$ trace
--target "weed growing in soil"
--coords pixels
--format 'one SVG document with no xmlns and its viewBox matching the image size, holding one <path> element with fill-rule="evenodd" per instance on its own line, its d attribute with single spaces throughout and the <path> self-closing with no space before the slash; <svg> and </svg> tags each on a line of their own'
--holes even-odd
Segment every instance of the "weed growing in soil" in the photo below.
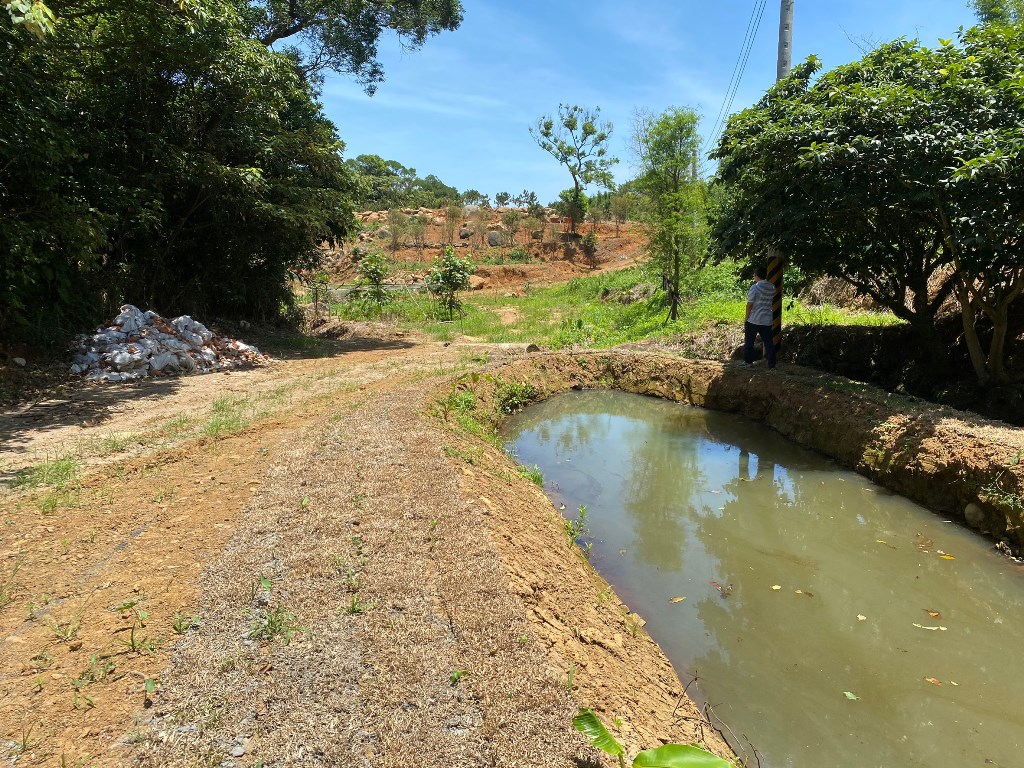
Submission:
<svg viewBox="0 0 1024 768">
<path fill-rule="evenodd" d="M 0 607 L 2 607 L 11 601 L 13 598 L 15 582 L 17 575 L 21 567 L 21 561 L 19 560 L 13 564 L 10 574 L 0 583 Z"/>
<path fill-rule="evenodd" d="M 524 465 L 519 465 L 517 468 L 519 475 L 530 480 L 532 482 L 539 487 L 543 488 L 544 484 L 544 477 L 538 466 L 528 467 Z"/>
<path fill-rule="evenodd" d="M 244 411 L 247 404 L 247 398 L 226 396 L 215 399 L 211 409 L 211 415 L 203 427 L 205 434 L 212 437 L 239 432 L 249 426 L 250 420 L 244 416 Z"/>
<path fill-rule="evenodd" d="M 250 627 L 249 638 L 261 642 L 271 643 L 279 637 L 286 645 L 290 644 L 291 638 L 297 633 L 308 632 L 306 628 L 298 624 L 296 616 L 282 607 L 261 609 Z"/>
<path fill-rule="evenodd" d="M 345 610 L 347 614 L 354 615 L 363 614 L 372 607 L 372 603 L 361 600 L 359 593 L 357 592 L 351 596 L 350 603 Z"/>
<path fill-rule="evenodd" d="M 44 485 L 58 489 L 65 489 L 77 479 L 79 464 L 76 459 L 69 457 L 62 457 L 20 470 L 11 483 L 11 487 L 31 489 Z"/>
<path fill-rule="evenodd" d="M 176 634 L 182 635 L 198 625 L 199 621 L 197 617 L 178 611 L 173 614 L 172 621 L 172 628 Z"/>
<path fill-rule="evenodd" d="M 586 505 L 580 505 L 578 512 L 578 518 L 575 520 L 565 520 L 564 527 L 567 537 L 568 544 L 570 547 L 578 541 L 581 537 L 590 535 L 589 529 L 586 517 Z"/>
<path fill-rule="evenodd" d="M 498 381 L 495 390 L 495 395 L 497 407 L 500 412 L 506 414 L 511 414 L 521 410 L 537 395 L 536 388 L 528 382 Z"/>
</svg>

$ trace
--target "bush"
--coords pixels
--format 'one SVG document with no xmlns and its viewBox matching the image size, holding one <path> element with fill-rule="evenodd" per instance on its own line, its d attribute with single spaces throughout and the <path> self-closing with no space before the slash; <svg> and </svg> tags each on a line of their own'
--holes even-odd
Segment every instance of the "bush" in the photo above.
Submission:
<svg viewBox="0 0 1024 768">
<path fill-rule="evenodd" d="M 457 257 L 453 248 L 448 246 L 430 269 L 426 279 L 427 288 L 437 299 L 438 303 L 445 312 L 449 320 L 453 319 L 457 311 L 461 313 L 462 305 L 457 294 L 459 290 L 465 290 L 469 288 L 469 278 L 474 269 L 470 261 L 461 259 Z"/>
<path fill-rule="evenodd" d="M 360 278 L 360 283 L 353 295 L 375 306 L 378 310 L 382 308 L 393 300 L 393 295 L 383 286 L 390 273 L 390 266 L 386 258 L 380 252 L 363 257 L 357 268 Z"/>
</svg>

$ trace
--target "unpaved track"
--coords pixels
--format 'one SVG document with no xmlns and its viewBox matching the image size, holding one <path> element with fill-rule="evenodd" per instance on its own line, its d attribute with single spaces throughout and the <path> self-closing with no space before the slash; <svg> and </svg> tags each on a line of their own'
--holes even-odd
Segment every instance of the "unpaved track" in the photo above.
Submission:
<svg viewBox="0 0 1024 768">
<path fill-rule="evenodd" d="M 560 521 L 538 491 L 515 476 L 508 459 L 492 448 L 480 449 L 420 412 L 430 391 L 466 365 L 472 354 L 439 344 L 389 343 L 341 345 L 332 358 L 279 362 L 268 369 L 192 378 L 130 391 L 96 391 L 77 412 L 73 402 L 45 406 L 54 417 L 36 419 L 25 410 L 0 416 L 7 472 L 51 456 L 75 453 L 84 469 L 66 504 L 44 513 L 47 488 L 1 496 L 0 586 L 7 585 L 0 613 L 0 754 L 19 765 L 362 765 L 383 766 L 571 765 L 589 753 L 567 723 L 581 701 L 624 719 L 621 735 L 636 746 L 653 746 L 658 738 L 701 739 L 720 752 L 724 746 L 681 701 L 678 680 L 645 634 L 624 634 L 623 608 L 582 560 L 566 547 Z M 213 438 L 168 432 L 165 425 L 184 413 L 202 426 L 214 402 L 227 396 L 246 401 L 251 424 Z M 255 622 L 269 619 L 291 629 L 262 641 L 249 637 Z M 486 472 L 450 459 L 456 451 L 479 451 Z M 135 437 L 114 453 L 103 440 L 128 433 Z"/>
</svg>

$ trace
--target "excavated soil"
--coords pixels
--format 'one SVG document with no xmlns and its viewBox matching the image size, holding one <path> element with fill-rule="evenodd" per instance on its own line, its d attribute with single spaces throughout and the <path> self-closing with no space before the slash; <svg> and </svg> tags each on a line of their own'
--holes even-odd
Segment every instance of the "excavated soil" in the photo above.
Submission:
<svg viewBox="0 0 1024 768">
<path fill-rule="evenodd" d="M 1018 541 L 1024 471 L 1011 460 L 1024 450 L 1021 432 L 793 367 L 768 372 L 636 352 L 525 356 L 495 347 L 485 376 L 473 377 L 480 350 L 403 338 L 337 340 L 326 357 L 286 360 L 250 371 L 81 390 L 71 397 L 0 414 L 4 472 L 8 476 L 66 455 L 78 461 L 74 477 L 4 491 L 0 557 L 0 733 L 7 765 L 410 766 L 608 765 L 569 726 L 579 705 L 596 709 L 632 753 L 665 741 L 696 742 L 723 756 L 732 755 L 641 625 L 567 539 L 560 514 L 499 449 L 461 429 L 444 401 L 452 389 L 474 388 L 478 423 L 498 421 L 495 387 L 504 380 L 530 382 L 540 398 L 573 387 L 614 387 L 748 414 L 916 499 L 964 517 L 995 535 Z"/>
</svg>

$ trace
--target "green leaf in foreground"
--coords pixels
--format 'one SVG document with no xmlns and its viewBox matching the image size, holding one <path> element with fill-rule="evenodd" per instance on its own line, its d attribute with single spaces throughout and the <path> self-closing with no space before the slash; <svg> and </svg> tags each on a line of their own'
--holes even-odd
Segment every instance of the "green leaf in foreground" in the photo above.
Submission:
<svg viewBox="0 0 1024 768">
<path fill-rule="evenodd" d="M 646 750 L 638 754 L 633 763 L 633 768 L 733 768 L 732 764 L 694 745 L 666 744 L 658 748 Z"/>
<path fill-rule="evenodd" d="M 624 754 L 623 748 L 607 730 L 596 714 L 588 708 L 581 708 L 578 714 L 573 720 L 573 725 L 575 729 L 587 737 L 593 746 L 611 755 L 620 756 Z"/>
</svg>

